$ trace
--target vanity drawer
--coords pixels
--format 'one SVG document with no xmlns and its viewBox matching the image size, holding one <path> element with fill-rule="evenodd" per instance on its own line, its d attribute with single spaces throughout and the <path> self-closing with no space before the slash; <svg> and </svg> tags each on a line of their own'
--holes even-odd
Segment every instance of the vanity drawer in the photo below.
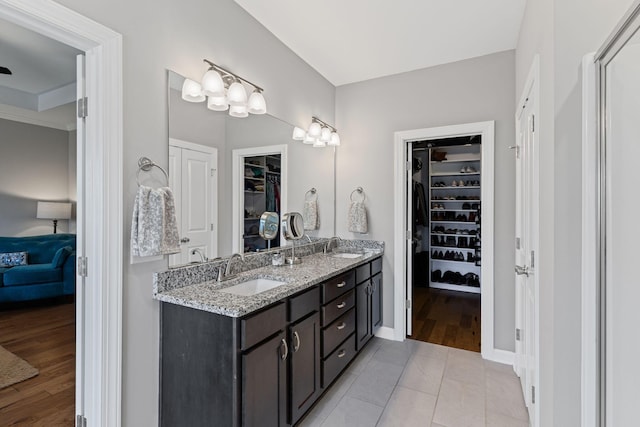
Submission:
<svg viewBox="0 0 640 427">
<path fill-rule="evenodd" d="M 355 331 L 355 309 L 351 309 L 348 313 L 346 313 L 324 329 L 323 332 L 322 357 L 327 357 L 339 344 Z"/>
<path fill-rule="evenodd" d="M 322 308 L 322 325 L 325 326 L 331 323 L 337 318 L 352 308 L 355 304 L 355 290 L 352 290 L 331 302 L 326 304 Z"/>
<path fill-rule="evenodd" d="M 371 270 L 370 263 L 369 263 L 356 267 L 356 284 L 359 284 L 365 281 L 371 277 Z"/>
<path fill-rule="evenodd" d="M 373 276 L 381 272 L 382 270 L 382 257 L 379 257 L 371 262 L 371 276 Z"/>
<path fill-rule="evenodd" d="M 241 333 L 240 342 L 241 350 L 245 350 L 250 348 L 254 345 L 274 334 L 284 329 L 286 325 L 286 304 L 283 302 L 249 317 L 245 318 L 240 321 L 240 327 Z"/>
<path fill-rule="evenodd" d="M 353 289 L 355 285 L 355 271 L 351 270 L 351 271 L 331 279 L 327 281 L 322 284 L 322 291 L 323 303 L 328 302 L 339 296 L 349 290 Z"/>
<path fill-rule="evenodd" d="M 322 380 L 322 387 L 325 388 L 329 386 L 339 374 L 353 358 L 355 354 L 355 334 L 341 345 L 328 357 L 323 361 Z"/>
<path fill-rule="evenodd" d="M 318 287 L 314 287 L 314 288 L 296 296 L 289 298 L 289 321 L 294 322 L 310 313 L 319 310 L 320 302 L 320 291 Z"/>
</svg>

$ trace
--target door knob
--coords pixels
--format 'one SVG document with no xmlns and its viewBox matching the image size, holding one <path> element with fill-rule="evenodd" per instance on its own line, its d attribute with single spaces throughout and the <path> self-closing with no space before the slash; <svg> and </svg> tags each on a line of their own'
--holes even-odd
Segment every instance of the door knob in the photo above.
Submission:
<svg viewBox="0 0 640 427">
<path fill-rule="evenodd" d="M 529 275 L 529 270 L 527 266 L 523 266 L 515 265 L 515 273 L 518 275 L 524 275 L 528 277 Z"/>
<path fill-rule="evenodd" d="M 190 238 L 186 237 L 182 237 L 184 238 L 180 239 L 181 244 L 182 243 L 186 243 L 190 242 Z"/>
</svg>

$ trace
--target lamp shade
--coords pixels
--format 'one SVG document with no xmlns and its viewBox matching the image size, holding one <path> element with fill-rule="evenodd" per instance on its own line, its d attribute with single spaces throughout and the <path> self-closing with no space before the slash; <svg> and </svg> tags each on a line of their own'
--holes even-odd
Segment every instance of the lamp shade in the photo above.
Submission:
<svg viewBox="0 0 640 427">
<path fill-rule="evenodd" d="M 330 142 L 331 138 L 331 133 L 332 133 L 330 129 L 326 127 L 323 127 L 321 131 L 320 141 L 327 143 Z"/>
<path fill-rule="evenodd" d="M 233 117 L 242 118 L 244 118 L 248 116 L 248 112 L 247 107 L 246 105 L 239 105 L 241 106 L 235 105 L 236 106 L 232 105 L 229 107 L 229 115 Z"/>
<path fill-rule="evenodd" d="M 308 135 L 314 138 L 318 138 L 321 134 L 322 129 L 320 124 L 316 122 L 312 122 L 309 127 L 308 131 Z"/>
<path fill-rule="evenodd" d="M 312 137 L 309 135 L 307 133 L 303 141 L 304 144 L 313 144 L 315 143 L 317 139 L 313 137 Z"/>
<path fill-rule="evenodd" d="M 302 141 L 305 139 L 306 135 L 306 131 L 298 127 L 295 127 L 293 131 L 292 138 L 293 140 Z"/>
<path fill-rule="evenodd" d="M 248 108 L 248 112 L 252 114 L 266 114 L 266 102 L 262 93 L 258 90 L 254 90 L 250 96 L 247 103 Z"/>
<path fill-rule="evenodd" d="M 197 82 L 193 80 L 189 79 L 185 79 L 183 83 L 182 90 L 182 99 L 189 102 L 203 102 L 206 98 L 202 91 L 202 86 Z"/>
<path fill-rule="evenodd" d="M 225 86 L 223 81 L 219 73 L 212 69 L 205 73 L 202 79 L 202 90 L 204 94 L 210 97 L 224 97 L 225 93 Z"/>
<path fill-rule="evenodd" d="M 59 202 L 51 202 L 37 201 L 37 213 L 36 218 L 41 219 L 71 219 L 71 203 Z"/>
<path fill-rule="evenodd" d="M 222 96 L 209 96 L 208 99 L 207 104 L 207 108 L 214 111 L 226 111 L 229 107 L 226 97 L 224 95 Z"/>
<path fill-rule="evenodd" d="M 246 105 L 247 101 L 247 95 L 246 90 L 240 82 L 236 81 L 229 86 L 227 97 L 228 95 L 228 101 L 230 106 L 242 106 Z"/>
<path fill-rule="evenodd" d="M 313 143 L 313 147 L 316 148 L 321 148 L 326 147 L 327 143 L 319 139 Z"/>
<path fill-rule="evenodd" d="M 332 132 L 330 141 L 328 143 L 329 146 L 340 146 L 341 143 L 340 138 L 337 132 Z"/>
</svg>

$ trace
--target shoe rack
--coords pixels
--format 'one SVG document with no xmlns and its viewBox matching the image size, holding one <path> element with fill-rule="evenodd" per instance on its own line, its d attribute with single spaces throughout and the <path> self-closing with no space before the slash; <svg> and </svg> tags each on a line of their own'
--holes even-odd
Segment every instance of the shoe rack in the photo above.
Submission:
<svg viewBox="0 0 640 427">
<path fill-rule="evenodd" d="M 429 175 L 429 203 L 430 237 L 429 263 L 430 267 L 430 287 L 434 288 L 476 293 L 480 293 L 481 274 L 481 230 L 480 226 L 481 206 L 481 164 L 480 143 L 469 146 L 440 147 L 430 150 Z"/>
</svg>

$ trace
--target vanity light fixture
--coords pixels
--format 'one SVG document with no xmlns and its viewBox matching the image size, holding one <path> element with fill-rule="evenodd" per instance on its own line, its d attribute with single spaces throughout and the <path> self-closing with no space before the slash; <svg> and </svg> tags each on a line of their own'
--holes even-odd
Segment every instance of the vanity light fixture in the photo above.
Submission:
<svg viewBox="0 0 640 427">
<path fill-rule="evenodd" d="M 312 144 L 314 147 L 319 148 L 329 146 L 340 146 L 340 138 L 335 127 L 331 126 L 313 115 L 312 122 L 307 131 L 299 127 L 295 127 L 292 136 L 292 140 L 301 141 L 305 144 Z"/>
<path fill-rule="evenodd" d="M 262 88 L 206 59 L 203 60 L 209 67 L 200 83 L 190 79 L 184 79 L 182 90 L 182 99 L 189 102 L 200 102 L 207 101 L 207 108 L 216 111 L 224 111 L 229 110 L 229 115 L 236 117 L 247 117 L 249 113 L 254 114 L 265 114 L 267 110 Z M 254 89 L 248 98 L 245 83 Z"/>
</svg>

